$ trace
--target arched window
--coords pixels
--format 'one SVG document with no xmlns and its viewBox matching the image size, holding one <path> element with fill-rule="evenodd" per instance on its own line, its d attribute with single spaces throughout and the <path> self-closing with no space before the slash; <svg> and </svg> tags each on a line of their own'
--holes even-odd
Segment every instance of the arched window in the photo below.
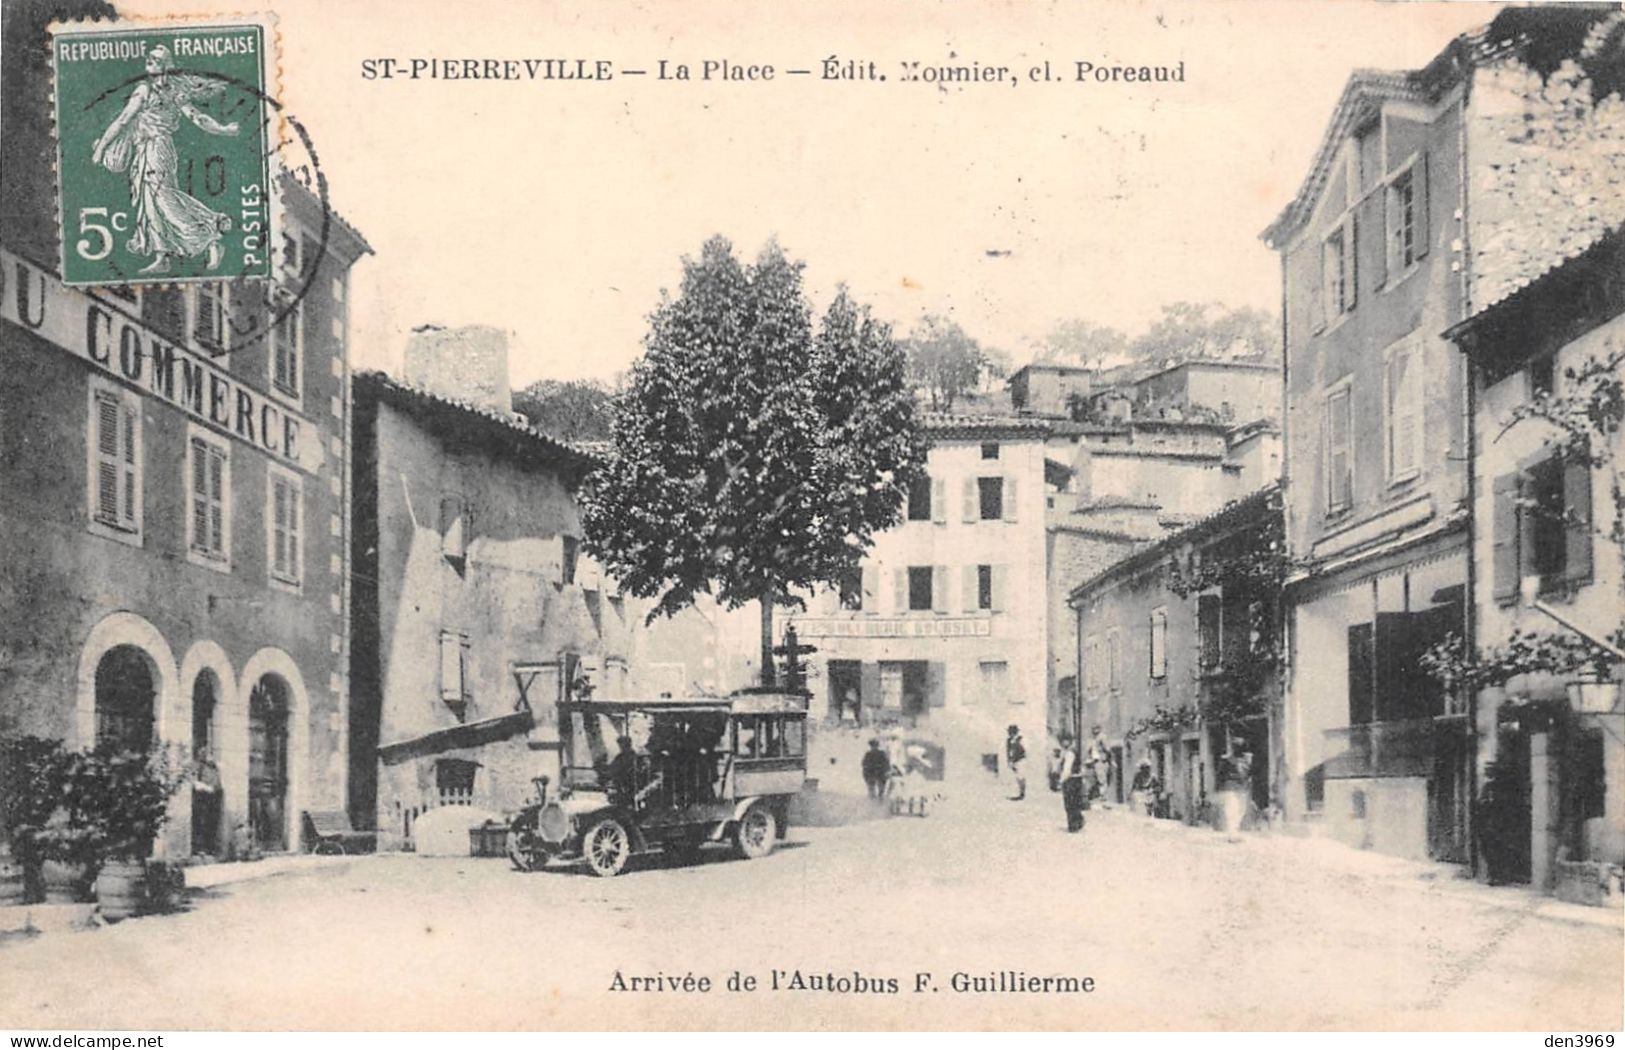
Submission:
<svg viewBox="0 0 1625 1050">
<path fill-rule="evenodd" d="M 95 684 L 96 745 L 143 753 L 151 751 L 154 737 L 156 688 L 151 660 L 144 651 L 134 645 L 119 645 L 107 650 L 96 667 Z"/>
</svg>

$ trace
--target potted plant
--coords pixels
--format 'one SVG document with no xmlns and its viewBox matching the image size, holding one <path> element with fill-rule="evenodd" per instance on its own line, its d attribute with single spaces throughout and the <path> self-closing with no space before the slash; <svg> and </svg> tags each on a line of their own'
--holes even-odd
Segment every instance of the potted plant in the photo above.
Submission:
<svg viewBox="0 0 1625 1050">
<path fill-rule="evenodd" d="M 169 800 L 184 780 L 183 768 L 163 752 L 152 755 L 103 747 L 89 755 L 89 774 L 82 782 L 84 793 L 81 805 L 92 826 L 100 864 L 95 884 L 103 918 L 115 921 L 139 913 L 148 895 L 147 864 L 157 837 L 167 819 Z"/>
<path fill-rule="evenodd" d="M 33 736 L 0 738 L 0 905 L 15 904 L 39 897 L 42 858 L 39 837 L 61 801 L 66 763 L 66 754 L 60 742 Z"/>
</svg>

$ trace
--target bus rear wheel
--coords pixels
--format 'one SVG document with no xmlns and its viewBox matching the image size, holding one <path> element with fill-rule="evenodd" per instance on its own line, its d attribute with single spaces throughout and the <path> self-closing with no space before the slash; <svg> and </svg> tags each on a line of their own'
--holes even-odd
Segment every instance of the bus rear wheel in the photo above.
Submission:
<svg viewBox="0 0 1625 1050">
<path fill-rule="evenodd" d="M 771 853 L 777 840 L 777 821 L 771 809 L 766 805 L 759 803 L 750 807 L 738 823 L 735 832 L 735 844 L 745 859 L 759 859 Z"/>
</svg>

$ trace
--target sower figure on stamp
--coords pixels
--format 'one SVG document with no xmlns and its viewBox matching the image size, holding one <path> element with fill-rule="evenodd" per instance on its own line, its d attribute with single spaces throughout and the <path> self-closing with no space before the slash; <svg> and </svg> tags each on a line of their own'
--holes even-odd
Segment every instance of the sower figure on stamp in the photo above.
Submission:
<svg viewBox="0 0 1625 1050">
<path fill-rule="evenodd" d="M 207 252 L 206 268 L 217 269 L 223 254 L 221 237 L 231 226 L 231 220 L 178 188 L 178 158 L 173 136 L 183 117 L 210 135 L 235 136 L 240 128 L 236 122 L 221 124 L 195 107 L 194 102 L 222 93 L 224 85 L 199 76 L 175 73 L 169 48 L 160 45 L 152 49 L 146 61 L 147 78 L 138 83 L 124 108 L 97 140 L 92 151 L 92 162 L 115 172 L 128 171 L 131 201 L 134 207 L 133 235 L 126 248 L 133 254 L 155 256 L 141 273 L 167 273 L 172 256 L 193 257 Z"/>
</svg>

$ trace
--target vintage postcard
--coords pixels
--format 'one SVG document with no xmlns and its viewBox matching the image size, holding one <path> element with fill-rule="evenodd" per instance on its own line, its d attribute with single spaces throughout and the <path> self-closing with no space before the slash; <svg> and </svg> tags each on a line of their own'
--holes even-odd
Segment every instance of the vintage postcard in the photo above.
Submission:
<svg viewBox="0 0 1625 1050">
<path fill-rule="evenodd" d="M 652 0 L 265 0 L 238 11 L 202 0 L 5 0 L 0 107 L 0 1030 L 75 1033 L 674 1030 L 1525 1031 L 1553 1046 L 1607 1047 L 1625 1021 L 1625 280 L 1625 13 L 1618 5 L 1150 0 L 785 3 L 759 7 Z"/>
</svg>

